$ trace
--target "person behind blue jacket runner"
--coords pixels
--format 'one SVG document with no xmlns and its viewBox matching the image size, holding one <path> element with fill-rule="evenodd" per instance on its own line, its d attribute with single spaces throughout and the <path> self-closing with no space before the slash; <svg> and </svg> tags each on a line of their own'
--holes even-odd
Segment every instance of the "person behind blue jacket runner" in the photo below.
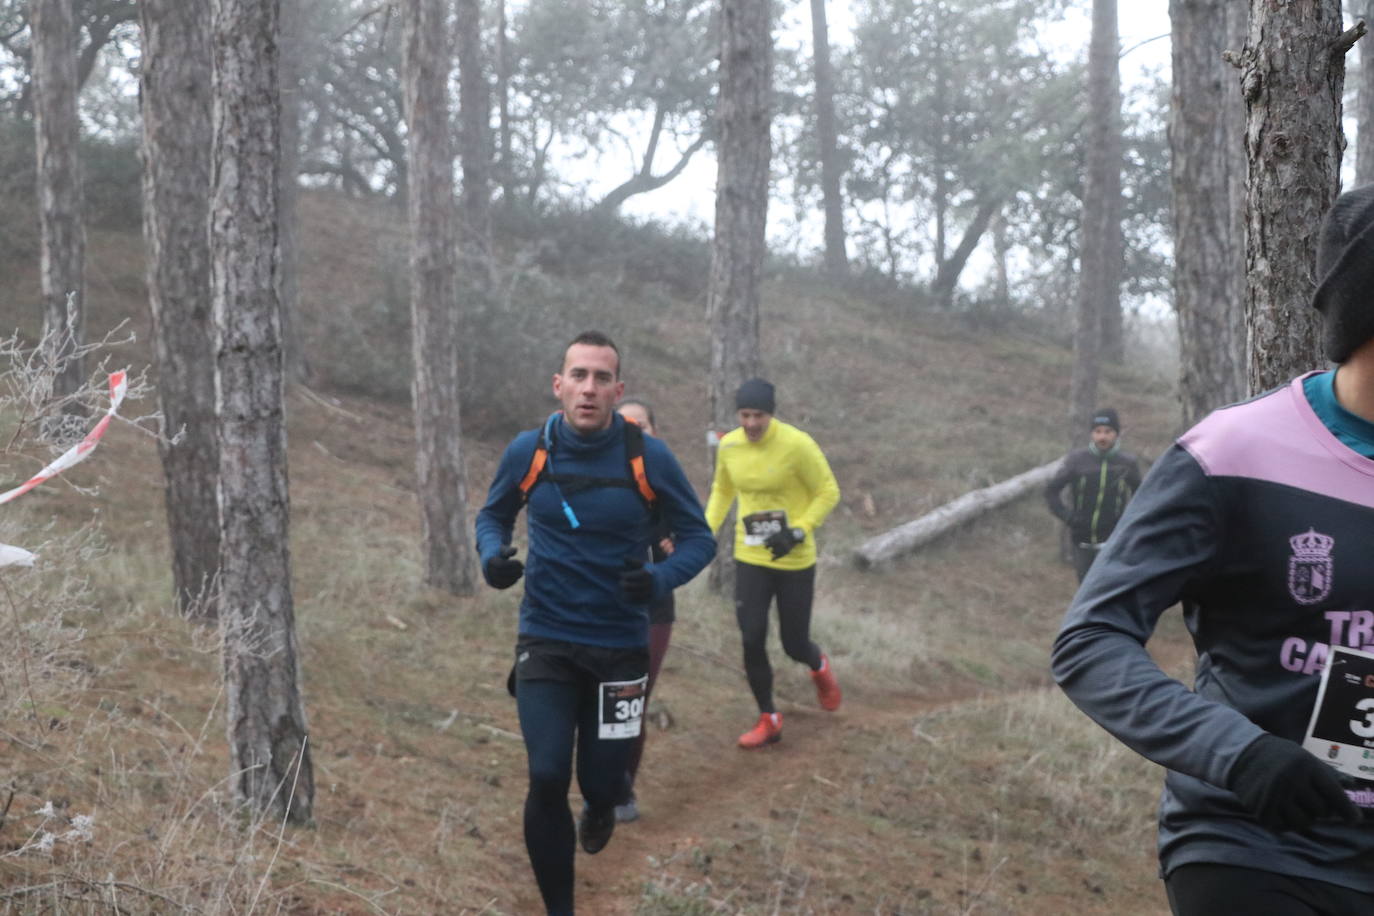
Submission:
<svg viewBox="0 0 1374 916">
<path fill-rule="evenodd" d="M 1368 916 L 1374 909 L 1374 609 L 1374 295 L 1374 184 L 1342 194 L 1324 220 L 1317 256 L 1318 285 L 1311 304 L 1323 315 L 1325 354 L 1338 368 L 1307 373 L 1268 393 L 1215 411 L 1180 437 L 1152 468 L 1114 533 L 1088 571 L 1055 641 L 1051 660 L 1056 681 L 1080 708 L 1131 748 L 1167 769 L 1159 808 L 1158 853 L 1170 905 L 1177 916 L 1254 913 L 1269 916 Z M 1165 675 L 1145 648 L 1162 612 L 1179 601 L 1198 656 L 1191 688 Z"/>
<path fill-rule="evenodd" d="M 606 335 L 591 330 L 575 337 L 551 386 L 563 408 L 537 429 L 522 432 L 506 448 L 475 526 L 484 579 L 496 589 L 508 588 L 524 577 L 513 681 L 519 720 L 527 751 L 529 784 L 524 811 L 524 832 L 529 858 L 548 914 L 573 914 L 575 842 L 591 855 L 601 850 L 610 839 L 629 754 L 642 728 L 649 659 L 649 606 L 700 572 L 715 555 L 715 544 L 697 497 L 672 453 L 662 441 L 630 428 L 613 408 L 623 392 L 619 350 Z M 675 551 L 661 562 L 644 564 L 654 533 L 662 523 L 675 533 Z M 515 519 L 527 504 L 528 564 L 517 559 L 511 542 Z M 567 801 L 575 747 L 578 782 L 585 802 L 575 827 Z M 637 483 L 631 451 L 638 442 L 652 502 Z"/>
</svg>

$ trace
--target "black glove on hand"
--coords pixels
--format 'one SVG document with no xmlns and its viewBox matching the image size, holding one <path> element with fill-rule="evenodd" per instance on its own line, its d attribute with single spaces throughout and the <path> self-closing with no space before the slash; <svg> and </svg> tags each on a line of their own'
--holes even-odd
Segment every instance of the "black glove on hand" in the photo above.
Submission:
<svg viewBox="0 0 1374 916">
<path fill-rule="evenodd" d="M 484 569 L 484 574 L 487 581 L 493 588 L 504 589 L 511 587 L 523 576 L 524 566 L 522 562 L 513 558 L 516 552 L 516 548 L 512 546 L 506 546 L 501 548 L 497 555 L 488 560 Z"/>
<path fill-rule="evenodd" d="M 624 568 L 620 574 L 618 582 L 620 599 L 626 603 L 636 605 L 648 604 L 652 596 L 654 584 L 652 573 L 644 567 L 643 561 L 637 558 L 627 557 L 624 561 Z"/>
<path fill-rule="evenodd" d="M 1261 824 L 1272 830 L 1306 831 L 1317 819 L 1335 817 L 1356 824 L 1361 818 L 1360 812 L 1342 789 L 1335 771 L 1297 743 L 1266 733 L 1244 749 L 1228 776 L 1228 787 L 1256 817 Z"/>
<path fill-rule="evenodd" d="M 791 551 L 793 547 L 805 540 L 805 531 L 797 526 L 790 528 L 784 528 L 770 535 L 764 542 L 764 546 L 768 547 L 774 560 L 779 559 Z"/>
</svg>

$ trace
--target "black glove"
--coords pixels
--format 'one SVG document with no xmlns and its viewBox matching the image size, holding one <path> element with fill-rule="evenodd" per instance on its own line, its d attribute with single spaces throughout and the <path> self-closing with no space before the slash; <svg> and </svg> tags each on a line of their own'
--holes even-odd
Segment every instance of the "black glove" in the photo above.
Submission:
<svg viewBox="0 0 1374 916">
<path fill-rule="evenodd" d="M 619 596 L 625 603 L 635 605 L 647 604 L 652 596 L 654 584 L 652 573 L 644 567 L 643 560 L 632 557 L 625 557 L 624 566 L 618 580 Z"/>
<path fill-rule="evenodd" d="M 805 539 L 805 530 L 799 527 L 782 528 L 770 535 L 764 542 L 764 546 L 768 547 L 772 555 L 773 559 L 777 560 L 789 553 L 796 545 L 802 543 Z"/>
<path fill-rule="evenodd" d="M 1306 831 L 1316 820 L 1333 817 L 1352 823 L 1360 822 L 1361 814 L 1342 788 L 1334 770 L 1300 745 L 1266 733 L 1244 749 L 1228 775 L 1228 787 L 1255 816 L 1260 823 L 1271 830 Z"/>
<path fill-rule="evenodd" d="M 516 552 L 516 548 L 512 546 L 506 546 L 501 548 L 497 555 L 487 561 L 484 568 L 484 575 L 488 583 L 493 587 L 499 589 L 505 589 L 511 587 L 523 576 L 524 566 L 522 562 L 513 558 Z"/>
</svg>

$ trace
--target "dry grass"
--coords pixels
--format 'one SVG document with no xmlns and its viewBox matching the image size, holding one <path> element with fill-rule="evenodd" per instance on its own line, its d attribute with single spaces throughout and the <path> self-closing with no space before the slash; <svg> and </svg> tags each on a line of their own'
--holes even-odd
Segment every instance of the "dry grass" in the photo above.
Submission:
<svg viewBox="0 0 1374 916">
<path fill-rule="evenodd" d="M 1160 775 L 1102 734 L 1047 686 L 1047 646 L 1072 589 L 1072 572 L 1056 562 L 1056 529 L 1036 499 L 1022 502 L 876 574 L 853 570 L 846 556 L 860 541 L 964 491 L 1057 455 L 1069 355 L 1057 344 L 1030 337 L 992 338 L 955 316 L 906 313 L 782 277 L 770 285 L 764 320 L 765 367 L 780 387 L 780 413 L 818 438 L 838 474 L 845 498 L 823 530 L 814 633 L 834 659 L 847 702 L 834 717 L 815 711 L 806 674 L 772 646 L 787 739 L 761 755 L 737 753 L 732 741 L 752 717 L 730 602 L 698 580 L 679 592 L 679 620 L 654 708 L 640 797 L 645 814 L 597 858 L 578 857 L 580 911 L 591 914 L 1160 913 L 1151 824 Z M 329 349 L 331 330 L 390 292 L 364 251 L 391 251 L 394 219 L 318 199 L 306 211 L 319 227 L 305 282 L 314 316 L 338 307 L 331 321 L 308 330 L 312 364 L 330 366 L 315 390 L 289 399 L 295 597 L 317 790 L 313 828 L 287 828 L 246 817 L 229 803 L 217 635 L 172 614 L 158 462 L 152 440 L 119 426 L 67 486 L 37 491 L 0 519 L 0 540 L 43 545 L 54 565 L 1 578 L 0 693 L 0 913 L 531 913 L 539 909 L 520 834 L 525 759 L 504 681 L 515 631 L 517 594 L 487 591 L 462 600 L 419 587 L 409 416 L 404 408 L 327 382 L 348 373 L 347 354 Z M 701 441 L 705 344 L 700 300 L 605 277 L 569 295 L 576 319 L 606 326 L 626 348 L 630 390 L 653 400 L 665 433 L 701 493 L 709 482 Z M 1103 399 L 1121 408 L 1134 446 L 1157 454 L 1174 424 L 1171 396 L 1160 380 L 1121 370 L 1108 373 Z M 480 412 L 467 452 L 470 499 L 479 503 L 508 430 L 534 424 L 543 405 L 505 417 L 497 396 Z M 110 248 L 93 302 L 134 309 L 140 281 L 131 240 L 94 239 Z M 555 353 L 566 328 L 530 323 L 522 351 Z M 568 283 L 525 263 L 523 282 L 546 298 Z M 499 362 L 533 392 L 554 367 Z M 1181 654 L 1182 636 L 1172 623 L 1159 638 L 1170 659 Z M 21 308 L 23 277 L 0 303 L 0 317 Z M 119 351 L 130 361 L 147 339 Z"/>
</svg>

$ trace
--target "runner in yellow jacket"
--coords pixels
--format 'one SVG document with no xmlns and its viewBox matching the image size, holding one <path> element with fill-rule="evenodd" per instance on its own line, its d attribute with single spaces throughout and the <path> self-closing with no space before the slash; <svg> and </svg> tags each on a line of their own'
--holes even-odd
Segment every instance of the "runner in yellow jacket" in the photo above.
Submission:
<svg viewBox="0 0 1374 916">
<path fill-rule="evenodd" d="M 781 640 L 787 656 L 809 666 L 822 708 L 832 711 L 840 706 L 841 693 L 828 658 L 809 636 L 814 589 L 816 554 L 814 533 L 839 501 L 839 487 L 822 451 L 808 434 L 775 418 L 775 386 L 757 377 L 741 384 L 736 399 L 740 427 L 721 437 L 706 515 L 712 533 L 717 532 L 734 501 L 739 500 L 734 540 L 736 616 L 741 629 L 746 676 L 761 713 L 757 725 L 739 738 L 740 747 L 757 748 L 780 740 L 782 719 L 772 700 L 772 671 L 766 648 L 769 606 L 776 596 Z"/>
</svg>

